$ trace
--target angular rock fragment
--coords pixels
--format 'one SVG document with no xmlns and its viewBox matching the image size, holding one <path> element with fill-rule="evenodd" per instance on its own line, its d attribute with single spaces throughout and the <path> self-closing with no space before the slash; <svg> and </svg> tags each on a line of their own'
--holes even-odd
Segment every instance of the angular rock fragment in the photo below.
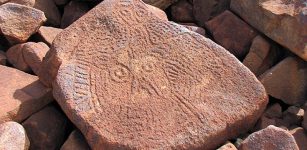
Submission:
<svg viewBox="0 0 307 150">
<path fill-rule="evenodd" d="M 274 126 L 270 126 L 266 128 L 257 132 L 255 132 L 248 136 L 241 144 L 239 148 L 239 150 L 288 150 L 299 150 L 298 146 L 293 136 L 287 131 L 283 129 Z"/>
<path fill-rule="evenodd" d="M 67 127 L 68 121 L 65 115 L 64 115 L 58 111 L 55 107 L 51 106 L 47 106 L 27 119 L 26 121 L 22 123 L 28 135 L 31 144 L 30 145 L 30 149 L 36 150 L 37 149 L 48 149 L 53 150 L 60 149 L 60 146 L 64 143 L 64 139 Z"/>
<path fill-rule="evenodd" d="M 307 98 L 307 62 L 299 58 L 295 57 L 288 57 L 272 68 L 259 77 L 261 82 L 262 82 L 265 87 L 268 94 L 276 98 L 281 100 L 286 103 L 292 105 L 299 105 L 304 104 Z"/>
<path fill-rule="evenodd" d="M 307 33 L 307 8 L 306 1 L 302 0 L 231 0 L 231 9 L 241 16 L 244 20 L 257 29 L 278 43 L 288 48 L 293 52 L 302 58 L 307 61 L 307 37 L 306 39 Z"/>
<path fill-rule="evenodd" d="M 159 8 L 163 10 L 170 6 L 172 4 L 178 0 L 143 0 L 144 2 L 150 5 L 152 5 Z"/>
<path fill-rule="evenodd" d="M 232 0 L 193 0 L 193 10 L 195 19 L 198 24 L 198 25 L 203 26 L 205 25 L 205 21 L 206 22 L 216 16 L 217 16 L 229 8 L 230 2 Z"/>
<path fill-rule="evenodd" d="M 12 66 L 13 65 L 16 69 L 26 72 L 31 72 L 31 69 L 29 65 L 25 62 L 23 54 L 23 48 L 25 44 L 16 44 L 16 45 L 11 47 L 6 53 L 8 60 Z"/>
<path fill-rule="evenodd" d="M 237 57 L 237 58 L 242 59 L 247 55 L 248 51 L 253 39 L 257 36 L 257 33 L 247 24 L 235 15 L 229 11 L 226 11 L 221 14 L 213 19 L 207 22 L 205 26 L 212 35 L 215 41 L 226 49 L 231 53 Z"/>
<path fill-rule="evenodd" d="M 24 60 L 30 67 L 35 74 L 38 75 L 41 68 L 42 61 L 46 54 L 49 50 L 49 48 L 46 44 L 42 42 L 37 43 L 31 42 L 29 42 L 24 45 L 22 53 L 23 55 Z"/>
<path fill-rule="evenodd" d="M 21 122 L 32 114 L 36 112 L 53 100 L 52 97 L 51 90 L 45 87 L 39 81 L 37 77 L 23 72 L 16 69 L 0 65 L 0 91 L 3 91 L 0 97 L 0 122 L 8 121 L 12 120 L 17 122 Z"/>
<path fill-rule="evenodd" d="M 41 39 L 49 45 L 51 45 L 56 36 L 61 32 L 62 32 L 63 29 L 55 28 L 53 27 L 41 26 L 38 31 L 38 33 Z"/>
<path fill-rule="evenodd" d="M 271 125 L 277 126 L 277 124 L 275 118 L 270 118 L 266 116 L 263 115 L 258 121 L 253 131 L 256 131 L 266 128 Z"/>
<path fill-rule="evenodd" d="M 3 34 L 10 43 L 19 43 L 24 42 L 34 33 L 38 30 L 38 29 L 46 20 L 44 13 L 41 11 L 30 7 L 12 3 L 7 3 L 0 6 L 0 26 L 1 34 Z"/>
<path fill-rule="evenodd" d="M 307 142 L 306 144 L 307 138 L 307 133 L 303 128 L 300 127 L 290 130 L 290 132 L 293 136 L 295 139 L 298 146 L 300 150 L 306 150 L 307 148 Z"/>
<path fill-rule="evenodd" d="M 278 103 L 273 104 L 272 106 L 268 107 L 268 109 L 266 110 L 264 115 L 267 117 L 272 118 L 281 118 L 282 116 L 282 108 L 280 104 Z"/>
<path fill-rule="evenodd" d="M 89 7 L 86 2 L 72 1 L 70 1 L 66 6 L 65 4 L 64 13 L 62 17 L 61 24 L 61 28 L 65 28 L 72 24 L 72 23 L 78 19 L 82 16 L 89 11 L 90 8 Z"/>
<path fill-rule="evenodd" d="M 24 128 L 19 124 L 16 122 L 6 122 L 1 124 L 0 125 L 0 149 L 3 150 L 28 150 L 30 143 Z"/>
<path fill-rule="evenodd" d="M 66 141 L 63 145 L 60 150 L 90 150 L 90 148 L 86 141 L 86 140 L 80 131 L 74 130 L 70 135 Z"/>
<path fill-rule="evenodd" d="M 216 150 L 237 150 L 237 149 L 232 143 L 228 142 L 226 144 Z"/>
<path fill-rule="evenodd" d="M 179 1 L 172 5 L 171 8 L 171 12 L 172 20 L 176 21 L 177 22 L 194 22 L 193 10 L 193 6 L 186 0 L 179 0 Z"/>
<path fill-rule="evenodd" d="M 53 84 L 54 96 L 66 114 L 84 135 L 92 149 L 171 149 L 213 149 L 226 142 L 227 139 L 233 138 L 249 130 L 260 116 L 267 103 L 267 96 L 263 87 L 253 74 L 224 49 L 208 39 L 187 29 L 180 25 L 160 19 L 140 0 L 125 1 L 121 0 L 105 0 L 58 35 L 55 39 L 51 48 L 43 62 L 40 78 L 47 86 Z"/>
</svg>

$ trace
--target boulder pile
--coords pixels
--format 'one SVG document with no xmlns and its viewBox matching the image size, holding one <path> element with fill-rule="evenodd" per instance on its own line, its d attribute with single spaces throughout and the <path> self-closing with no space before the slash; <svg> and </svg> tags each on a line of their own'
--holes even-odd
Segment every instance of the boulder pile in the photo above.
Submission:
<svg viewBox="0 0 307 150">
<path fill-rule="evenodd" d="M 307 5 L 305 1 L 262 0 L 106 0 L 0 0 L 0 91 L 0 150 L 35 150 L 39 149 L 56 150 L 168 149 L 239 150 L 303 150 L 307 148 L 307 105 Z"/>
</svg>

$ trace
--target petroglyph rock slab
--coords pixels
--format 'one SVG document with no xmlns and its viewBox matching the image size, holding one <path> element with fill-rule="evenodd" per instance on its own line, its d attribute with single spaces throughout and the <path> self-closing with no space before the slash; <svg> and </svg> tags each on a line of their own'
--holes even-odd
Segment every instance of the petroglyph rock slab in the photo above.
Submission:
<svg viewBox="0 0 307 150">
<path fill-rule="evenodd" d="M 160 19 L 150 11 L 148 7 L 140 0 L 105 0 L 58 35 L 54 41 L 51 48 L 43 62 L 43 70 L 39 78 L 47 84 L 53 82 L 54 96 L 67 115 L 82 132 L 93 149 L 194 149 L 198 148 L 207 149 L 216 148 L 228 139 L 248 130 L 255 122 L 263 111 L 267 103 L 267 96 L 263 87 L 253 74 L 234 57 L 220 46 L 198 34 L 192 32 L 180 25 Z"/>
</svg>

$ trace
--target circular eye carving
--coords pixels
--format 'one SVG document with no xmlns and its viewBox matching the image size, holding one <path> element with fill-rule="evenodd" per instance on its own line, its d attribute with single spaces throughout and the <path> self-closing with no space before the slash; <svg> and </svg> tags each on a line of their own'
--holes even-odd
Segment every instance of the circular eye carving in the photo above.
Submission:
<svg viewBox="0 0 307 150">
<path fill-rule="evenodd" d="M 117 66 L 115 67 L 110 70 L 110 75 L 113 81 L 114 80 L 116 82 L 125 82 L 129 81 L 130 77 L 130 71 L 128 70 L 129 69 L 123 66 Z"/>
</svg>

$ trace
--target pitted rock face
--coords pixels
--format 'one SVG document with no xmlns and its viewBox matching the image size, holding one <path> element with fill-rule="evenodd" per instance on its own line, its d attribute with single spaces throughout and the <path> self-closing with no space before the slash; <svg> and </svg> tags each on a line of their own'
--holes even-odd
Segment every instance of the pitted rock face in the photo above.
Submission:
<svg viewBox="0 0 307 150">
<path fill-rule="evenodd" d="M 150 11 L 146 5 L 140 0 L 106 0 L 104 1 L 58 35 L 53 44 L 43 63 L 43 70 L 40 79 L 47 84 L 53 79 L 54 96 L 70 119 L 74 122 L 84 135 L 93 149 L 112 149 L 116 148 L 131 149 L 194 149 L 199 148 L 212 149 L 224 143 L 228 139 L 248 130 L 255 122 L 267 104 L 267 96 L 263 87 L 251 72 L 224 49 L 198 34 L 192 32 L 180 25 L 160 19 Z"/>
</svg>

